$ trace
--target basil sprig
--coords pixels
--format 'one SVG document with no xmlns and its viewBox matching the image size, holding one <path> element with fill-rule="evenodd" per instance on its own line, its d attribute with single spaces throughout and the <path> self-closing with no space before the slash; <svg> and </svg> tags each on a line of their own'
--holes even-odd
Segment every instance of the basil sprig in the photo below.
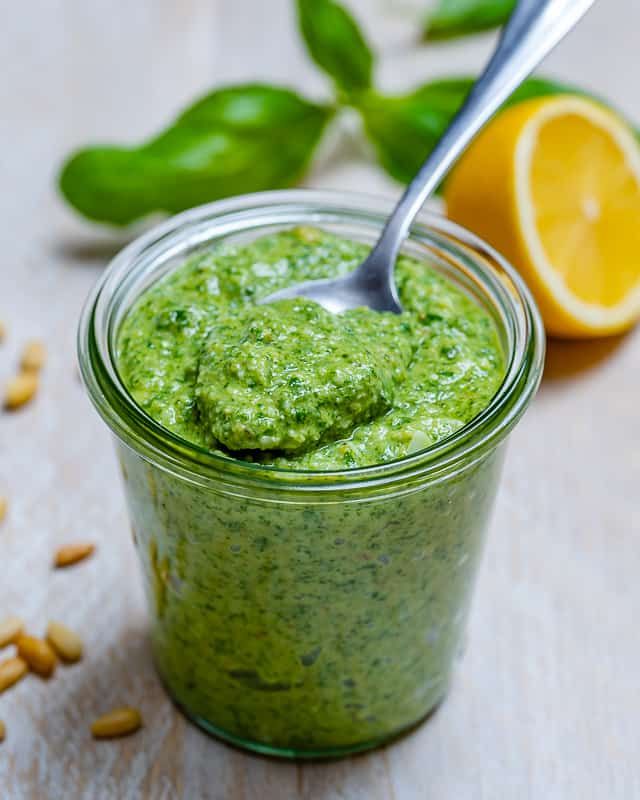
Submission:
<svg viewBox="0 0 640 800">
<path fill-rule="evenodd" d="M 508 19 L 515 7 L 517 0 L 438 0 L 437 4 L 428 16 L 425 35 L 427 39 L 444 39 L 462 36 L 492 29 L 503 25 Z"/>
<path fill-rule="evenodd" d="M 332 78 L 337 94 L 334 104 L 318 105 L 288 89 L 261 84 L 246 84 L 219 89 L 197 101 L 156 137 L 137 146 L 101 146 L 85 148 L 69 156 L 59 176 L 59 188 L 70 205 L 90 219 L 122 226 L 159 211 L 171 213 L 231 195 L 293 185 L 303 176 L 326 127 L 339 107 L 350 106 L 358 111 L 381 164 L 396 179 L 408 182 L 436 143 L 471 88 L 472 77 L 439 79 L 400 96 L 381 95 L 372 84 L 375 58 L 354 18 L 335 0 L 295 0 L 300 28 L 311 58 Z M 498 20 L 496 15 L 477 16 L 478 9 L 507 14 L 513 0 L 441 0 L 429 32 L 467 33 L 481 21 Z M 532 97 L 578 91 L 570 87 L 542 79 L 528 79 L 509 100 L 510 104 Z"/>
</svg>

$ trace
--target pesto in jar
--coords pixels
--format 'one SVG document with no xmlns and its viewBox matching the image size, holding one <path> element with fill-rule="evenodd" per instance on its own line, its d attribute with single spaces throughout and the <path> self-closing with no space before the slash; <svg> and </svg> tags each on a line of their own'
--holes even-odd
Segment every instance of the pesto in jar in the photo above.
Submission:
<svg viewBox="0 0 640 800">
<path fill-rule="evenodd" d="M 121 445 L 120 455 L 136 544 L 140 553 L 153 621 L 152 637 L 157 667 L 172 696 L 201 726 L 236 743 L 265 752 L 290 756 L 335 755 L 374 746 L 417 722 L 444 696 L 463 629 L 474 575 L 499 472 L 498 450 L 433 482 L 401 484 L 391 492 L 363 489 L 356 495 L 335 491 L 290 498 L 268 490 L 270 470 L 264 470 L 265 489 L 247 493 L 181 479 Z M 486 407 L 502 382 L 506 362 L 491 315 L 428 264 L 401 256 L 395 273 L 404 313 L 392 316 L 361 308 L 335 317 L 304 298 L 258 307 L 256 300 L 295 282 L 345 274 L 363 261 L 367 247 L 315 229 L 297 228 L 266 235 L 248 244 L 223 244 L 196 254 L 142 294 L 123 321 L 118 343 L 118 363 L 124 382 L 139 405 L 160 424 L 189 442 L 228 457 L 291 470 L 339 470 L 384 463 L 430 446 L 456 431 Z"/>
</svg>

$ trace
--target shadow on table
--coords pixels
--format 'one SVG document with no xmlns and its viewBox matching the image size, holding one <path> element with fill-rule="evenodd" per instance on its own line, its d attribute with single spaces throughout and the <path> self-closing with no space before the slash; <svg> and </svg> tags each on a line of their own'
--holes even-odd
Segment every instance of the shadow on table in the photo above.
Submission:
<svg viewBox="0 0 640 800">
<path fill-rule="evenodd" d="M 55 257 L 75 266 L 106 264 L 122 249 L 148 230 L 155 224 L 167 218 L 159 216 L 129 226 L 121 230 L 117 229 L 96 228 L 85 235 L 81 233 L 58 238 L 53 242 L 52 247 Z"/>
<path fill-rule="evenodd" d="M 54 247 L 56 256 L 71 264 L 81 264 L 110 261 L 132 239 L 123 237 L 122 239 L 110 240 L 94 240 L 70 239 L 57 242 Z"/>
<path fill-rule="evenodd" d="M 543 382 L 559 381 L 572 378 L 583 372 L 595 369 L 624 345 L 629 338 L 629 333 L 617 336 L 591 340 L 572 340 L 548 339 L 547 352 Z"/>
</svg>

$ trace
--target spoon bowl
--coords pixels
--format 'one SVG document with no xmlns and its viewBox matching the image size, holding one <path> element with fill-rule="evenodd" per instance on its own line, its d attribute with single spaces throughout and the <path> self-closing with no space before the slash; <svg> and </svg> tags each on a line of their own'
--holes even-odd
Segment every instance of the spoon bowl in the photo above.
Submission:
<svg viewBox="0 0 640 800">
<path fill-rule="evenodd" d="M 347 275 L 339 278 L 308 281 L 278 291 L 261 300 L 260 303 L 269 303 L 279 300 L 303 297 L 314 301 L 332 313 L 338 314 L 351 309 L 366 307 L 382 312 L 402 313 L 402 308 L 393 276 L 393 269 L 395 258 L 389 271 L 387 262 L 375 247 L 358 268 Z"/>
</svg>

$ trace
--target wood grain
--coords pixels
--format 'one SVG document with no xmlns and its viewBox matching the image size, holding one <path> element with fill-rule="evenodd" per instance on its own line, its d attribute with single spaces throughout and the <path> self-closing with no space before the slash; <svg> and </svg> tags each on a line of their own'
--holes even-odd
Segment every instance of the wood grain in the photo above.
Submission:
<svg viewBox="0 0 640 800">
<path fill-rule="evenodd" d="M 75 324 L 84 296 L 122 237 L 76 220 L 56 198 L 52 181 L 61 157 L 71 148 L 88 140 L 145 137 L 195 94 L 220 81 L 261 78 L 295 84 L 320 97 L 328 85 L 307 61 L 293 33 L 289 0 L 141 0 L 123 5 L 103 0 L 28 0 L 12 6 L 0 27 L 0 232 L 3 260 L 0 270 L 0 314 L 10 333 L 0 349 L 0 381 L 10 376 L 26 338 L 43 337 L 50 353 L 37 401 L 17 414 L 0 414 L 0 493 L 10 497 L 9 515 L 0 528 L 0 615 L 19 612 L 38 635 L 52 616 L 82 633 L 88 654 L 80 664 L 60 669 L 50 683 L 31 677 L 0 699 L 0 717 L 7 723 L 7 739 L 0 747 L 0 796 L 9 800 L 51 799 L 374 800 L 592 800 L 640 798 L 640 693 L 637 686 L 640 549 L 640 335 L 594 344 L 552 344 L 541 395 L 513 438 L 470 625 L 468 649 L 450 697 L 438 713 L 417 732 L 386 750 L 333 764 L 298 766 L 245 755 L 218 743 L 187 723 L 168 701 L 151 666 L 141 590 L 109 436 L 89 406 L 75 373 Z M 636 59 L 640 9 L 635 0 L 602 2 L 551 60 L 548 71 L 584 83 L 640 117 Z M 412 19 L 385 16 L 385 5 L 399 13 L 400 0 L 359 0 L 353 3 L 383 55 L 378 77 L 385 87 L 406 87 L 433 74 L 474 69 L 490 46 L 490 39 L 421 49 L 410 46 Z M 398 189 L 371 165 L 348 131 L 327 147 L 311 184 L 394 193 Z M 120 703 L 141 707 L 146 727 L 129 740 L 94 743 L 88 731 L 92 717 Z M 63 572 L 50 570 L 54 548 L 73 539 L 93 539 L 99 546 L 91 560 Z"/>
</svg>

